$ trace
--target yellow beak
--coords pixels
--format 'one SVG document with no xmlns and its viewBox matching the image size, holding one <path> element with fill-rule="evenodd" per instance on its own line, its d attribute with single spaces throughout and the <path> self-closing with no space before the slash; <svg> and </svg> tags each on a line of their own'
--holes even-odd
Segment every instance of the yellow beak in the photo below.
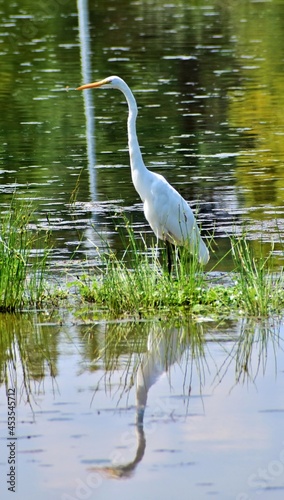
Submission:
<svg viewBox="0 0 284 500">
<path fill-rule="evenodd" d="M 96 88 L 108 83 L 108 81 L 109 80 L 106 79 L 96 82 L 83 85 L 75 89 L 77 90 L 84 90 L 89 89 Z"/>
</svg>

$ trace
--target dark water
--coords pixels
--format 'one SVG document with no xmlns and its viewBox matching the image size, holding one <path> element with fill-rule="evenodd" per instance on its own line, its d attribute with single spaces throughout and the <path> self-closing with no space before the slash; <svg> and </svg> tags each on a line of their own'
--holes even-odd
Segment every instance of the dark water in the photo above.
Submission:
<svg viewBox="0 0 284 500">
<path fill-rule="evenodd" d="M 1 67 L 0 90 L 0 210 L 9 207 L 15 187 L 20 198 L 32 200 L 36 207 L 35 221 L 39 228 L 52 229 L 53 249 L 50 263 L 58 269 L 72 269 L 71 257 L 98 263 L 96 245 L 101 245 L 101 234 L 115 250 L 121 246 L 115 227 L 121 209 L 132 219 L 136 231 L 149 233 L 140 202 L 131 182 L 126 133 L 127 108 L 123 96 L 117 91 L 99 90 L 82 94 L 74 90 L 79 84 L 116 74 L 127 80 L 139 104 L 138 134 L 146 165 L 165 176 L 199 212 L 204 234 L 215 234 L 216 244 L 207 271 L 229 250 L 229 236 L 244 229 L 257 252 L 260 240 L 273 247 L 280 266 L 283 262 L 282 239 L 283 222 L 284 96 L 284 4 L 280 0 L 262 1 L 124 1 L 39 1 L 23 0 L 0 4 L 0 45 Z M 89 315 L 80 319 L 65 312 L 0 317 L 1 431 L 1 498 L 12 498 L 7 488 L 7 402 L 5 384 L 17 388 L 17 498 L 74 500 L 92 498 L 174 498 L 281 499 L 284 486 L 283 429 L 283 322 L 227 321 L 219 325 L 203 317 L 200 322 L 185 320 L 185 324 L 137 323 L 95 323 Z M 229 256 L 217 267 L 224 272 L 232 268 Z M 147 405 L 144 416 L 138 409 L 147 395 Z"/>
<path fill-rule="evenodd" d="M 118 247 L 120 241 L 112 234 L 114 214 L 123 207 L 142 230 L 145 223 L 139 198 L 131 184 L 126 133 L 126 106 L 123 96 L 115 91 L 99 90 L 86 97 L 72 90 L 66 93 L 66 86 L 74 88 L 88 79 L 95 80 L 115 73 L 123 77 L 132 88 L 139 105 L 138 134 L 147 166 L 163 174 L 193 206 L 199 205 L 204 229 L 213 230 L 217 240 L 216 259 L 220 258 L 228 247 L 228 234 L 239 230 L 244 223 L 252 240 L 280 241 L 283 213 L 283 112 L 283 5 L 279 2 L 210 2 L 206 1 L 165 3 L 160 1 L 114 2 L 91 2 L 86 16 L 86 2 L 69 2 L 58 0 L 36 5 L 29 1 L 3 4 L 1 8 L 0 37 L 1 63 L 0 103 L 2 112 L 1 139 L 1 206 L 9 204 L 15 186 L 19 194 L 37 202 L 38 222 L 45 227 L 47 216 L 54 233 L 54 261 L 68 259 L 77 248 L 77 255 L 84 257 L 94 250 L 88 240 L 97 238 L 97 231 L 105 233 L 111 245 Z M 76 199 L 79 203 L 77 217 L 70 210 L 68 204 L 79 181 L 79 189 Z M 281 246 L 276 246 L 275 251 L 282 257 Z"/>
</svg>

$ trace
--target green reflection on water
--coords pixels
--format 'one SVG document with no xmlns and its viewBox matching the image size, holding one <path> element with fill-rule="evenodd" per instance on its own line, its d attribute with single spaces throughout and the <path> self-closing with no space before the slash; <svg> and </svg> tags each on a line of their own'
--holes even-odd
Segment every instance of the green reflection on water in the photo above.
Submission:
<svg viewBox="0 0 284 500">
<path fill-rule="evenodd" d="M 243 384 L 253 385 L 259 376 L 265 375 L 267 364 L 274 363 L 276 375 L 278 371 L 276 360 L 284 342 L 279 333 L 281 322 L 272 319 L 260 322 L 242 320 L 238 322 L 228 320 L 218 324 L 210 321 L 196 322 L 189 318 L 173 322 L 165 321 L 97 323 L 88 325 L 88 319 L 76 325 L 76 320 L 63 312 L 61 316 L 47 318 L 43 315 L 0 316 L 0 363 L 1 385 L 5 383 L 7 388 L 15 388 L 19 399 L 17 409 L 20 420 L 16 431 L 24 434 L 21 449 L 35 454 L 37 467 L 43 463 L 38 456 L 40 450 L 35 448 L 35 439 L 39 439 L 47 456 L 53 456 L 54 449 L 58 453 L 58 433 L 60 433 L 60 450 L 65 454 L 68 446 L 76 456 L 76 477 L 83 477 L 83 471 L 97 473 L 103 478 L 133 478 L 135 470 L 145 457 L 146 437 L 150 451 L 157 443 L 150 430 L 159 423 L 173 423 L 181 429 L 185 424 L 185 416 L 190 418 L 190 428 L 203 413 L 206 403 L 206 397 L 214 396 L 214 390 L 223 383 L 225 392 Z M 107 425 L 114 426 L 115 442 L 121 442 L 121 447 L 114 448 L 115 453 L 107 456 L 106 435 L 99 447 L 97 443 L 101 429 L 107 430 Z M 168 391 L 148 401 L 150 393 L 163 375 L 167 377 Z M 229 416 L 224 399 L 219 395 L 215 400 L 225 406 L 218 408 L 218 417 Z M 31 469 L 31 463 L 25 461 L 25 454 L 19 454 L 19 462 L 26 472 Z M 30 437 L 31 412 L 27 412 L 26 403 L 30 405 L 34 419 L 34 435 Z M 133 423 L 125 428 L 125 421 L 121 422 L 121 412 L 124 416 L 127 410 Z M 234 417 L 236 422 L 249 410 L 239 407 Z M 55 467 L 47 470 L 50 478 L 55 479 L 57 472 Z M 135 407 L 129 405 L 131 391 L 135 392 Z M 62 491 L 69 490 L 73 482 L 66 481 Z M 29 483 L 21 481 L 21 488 L 30 489 Z M 163 460 L 160 455 L 154 462 L 162 465 Z M 72 351 L 74 363 L 67 363 Z M 106 404 L 108 397 L 111 401 L 109 413 Z M 48 492 L 55 488 L 51 480 Z M 220 434 L 214 447 L 218 450 Z M 214 409 L 209 422 L 214 422 Z M 158 441 L 162 450 L 166 443 Z M 232 447 L 223 436 L 222 441 Z M 167 432 L 172 432 L 172 427 L 168 425 Z M 234 404 L 240 404 L 238 395 Z M 192 457 L 199 456 L 191 450 Z M 37 484 L 44 480 L 39 476 Z M 77 442 L 74 450 L 74 436 Z M 67 478 L 64 466 L 62 472 Z M 44 434 L 38 436 L 36 430 Z"/>
<path fill-rule="evenodd" d="M 225 213 L 230 222 L 235 215 L 241 223 L 244 218 L 259 222 L 264 221 L 264 232 L 277 232 L 268 223 L 277 219 L 282 227 L 283 151 L 283 120 L 281 111 L 283 100 L 283 47 L 279 42 L 283 37 L 283 3 L 276 0 L 268 2 L 252 2 L 245 0 L 235 2 L 203 1 L 165 3 L 161 1 L 137 2 L 120 1 L 118 6 L 109 0 L 89 3 L 91 47 L 90 61 L 94 79 L 116 73 L 125 78 L 135 93 L 139 106 L 138 132 L 147 165 L 163 174 L 178 188 L 186 199 L 202 202 L 207 210 L 207 221 L 224 235 L 223 219 L 217 209 Z M 0 40 L 2 77 L 0 84 L 0 105 L 5 119 L 0 126 L 1 144 L 0 148 L 2 203 L 8 204 L 16 182 L 24 196 L 40 200 L 39 211 L 44 217 L 47 211 L 56 223 L 60 217 L 69 224 L 67 230 L 60 229 L 54 239 L 60 250 L 79 239 L 66 207 L 79 175 L 81 179 L 78 195 L 79 201 L 90 201 L 91 195 L 87 165 L 84 110 L 81 97 L 74 92 L 65 92 L 66 84 L 73 88 L 82 83 L 77 10 L 76 4 L 57 0 L 37 6 L 29 0 L 1 5 Z M 145 222 L 136 205 L 140 201 L 131 184 L 126 138 L 126 106 L 121 97 L 102 92 L 94 95 L 96 122 L 97 176 L 97 197 L 100 201 L 119 200 L 119 204 L 133 208 L 140 223 Z M 85 242 L 86 234 L 80 229 L 80 236 Z M 84 213 L 85 227 L 90 213 Z M 105 217 L 98 219 L 98 226 L 105 222 Z M 221 247 L 225 254 L 224 238 Z"/>
<path fill-rule="evenodd" d="M 54 327 L 54 325 L 42 324 L 41 321 L 45 319 L 43 315 L 27 314 L 23 313 L 18 315 L 4 314 L 0 314 L 0 382 L 8 387 L 12 387 L 17 389 L 18 393 L 23 395 L 24 399 L 33 405 L 36 399 L 38 389 L 46 377 L 56 378 L 57 374 L 58 344 L 57 334 L 59 329 Z"/>
<path fill-rule="evenodd" d="M 228 320 L 218 323 L 211 321 L 195 321 L 189 317 L 182 320 L 169 321 L 159 320 L 138 322 L 134 321 L 102 322 L 92 325 L 86 320 L 86 324 L 78 324 L 78 339 L 70 338 L 59 314 L 47 321 L 44 314 L 24 313 L 20 315 L 0 314 L 1 333 L 0 362 L 1 384 L 17 387 L 29 402 L 36 401 L 37 393 L 35 382 L 39 385 L 47 378 L 51 377 L 55 381 L 58 374 L 58 364 L 60 352 L 66 357 L 67 352 L 62 351 L 63 340 L 59 334 L 63 329 L 67 342 L 73 344 L 80 355 L 78 361 L 84 371 L 104 371 L 96 390 L 101 389 L 101 383 L 107 391 L 114 391 L 117 397 L 135 386 L 143 401 L 137 400 L 137 408 L 146 406 L 148 391 L 162 373 L 167 372 L 169 377 L 172 365 L 179 366 L 184 372 L 184 387 L 190 390 L 193 374 L 199 378 L 198 384 L 201 391 L 207 376 L 207 359 L 210 355 L 210 342 L 217 342 L 226 354 L 221 366 L 216 366 L 216 379 L 221 380 L 231 364 L 235 365 L 235 382 L 255 380 L 260 370 L 264 373 L 269 351 L 277 351 L 283 343 L 279 333 L 281 321 L 271 319 L 259 321 L 243 319 L 239 322 Z M 120 384 L 112 386 L 112 376 L 116 371 L 120 371 Z"/>
</svg>

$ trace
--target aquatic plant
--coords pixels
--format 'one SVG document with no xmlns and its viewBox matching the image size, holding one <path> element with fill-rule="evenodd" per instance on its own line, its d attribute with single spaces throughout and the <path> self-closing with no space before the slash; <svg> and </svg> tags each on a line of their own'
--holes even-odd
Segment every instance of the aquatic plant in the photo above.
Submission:
<svg viewBox="0 0 284 500">
<path fill-rule="evenodd" d="M 142 235 L 138 240 L 131 224 L 126 220 L 126 237 L 121 236 L 123 240 L 124 254 L 119 258 L 108 245 L 104 250 L 97 249 L 99 253 L 102 267 L 97 269 L 94 276 L 83 274 L 75 283 L 82 298 L 90 302 L 94 302 L 105 310 L 108 315 L 116 316 L 128 314 L 139 316 L 153 314 L 162 311 L 170 313 L 175 307 L 192 306 L 198 302 L 200 290 L 204 284 L 205 276 L 197 257 L 190 257 L 184 248 L 173 253 L 173 273 L 169 275 L 166 264 L 167 260 L 166 249 L 158 249 L 155 243 L 148 247 Z"/>
<path fill-rule="evenodd" d="M 10 205 L 7 210 L 1 216 L 0 243 L 0 312 L 18 310 L 28 305 L 35 305 L 39 303 L 46 292 L 46 284 L 44 280 L 47 263 L 47 257 L 49 252 L 46 238 L 47 234 L 42 235 L 36 230 L 32 230 L 30 225 L 33 212 L 31 204 L 17 200 L 14 196 Z"/>
<path fill-rule="evenodd" d="M 241 237 L 231 237 L 231 241 L 232 257 L 235 267 L 234 277 L 235 281 L 234 292 L 238 306 L 242 310 L 248 315 L 252 316 L 261 317 L 278 312 L 283 308 L 284 302 L 284 291 L 283 287 L 284 283 L 283 274 L 282 270 L 275 271 L 273 248 L 273 243 L 268 254 L 264 253 L 262 242 L 259 242 L 259 255 L 256 256 L 244 233 Z"/>
<path fill-rule="evenodd" d="M 262 317 L 283 313 L 284 305 L 284 280 L 282 271 L 275 271 L 273 245 L 270 251 L 265 253 L 260 242 L 257 255 L 245 234 L 231 237 L 231 255 L 234 268 L 227 276 L 226 284 L 222 284 L 211 271 L 205 272 L 197 257 L 190 255 L 185 248 L 173 249 L 173 268 L 171 273 L 168 272 L 166 247 L 158 247 L 156 241 L 148 242 L 141 233 L 138 238 L 132 223 L 122 216 L 122 226 L 126 229 L 126 233 L 117 228 L 122 241 L 123 254 L 115 253 L 107 242 L 103 242 L 97 250 L 99 264 L 90 272 L 85 272 L 69 281 L 70 288 L 75 289 L 76 294 L 72 293 L 72 301 L 76 296 L 85 303 L 94 305 L 93 309 L 96 314 L 108 318 L 131 316 L 137 318 L 155 316 L 178 316 L 182 315 L 220 317 L 236 315 Z M 35 224 L 31 225 L 33 211 L 30 203 L 17 201 L 15 196 L 8 210 L 1 216 L 0 247 L 0 311 L 10 312 L 32 307 L 41 307 L 44 302 L 47 307 L 58 305 L 59 299 L 66 298 L 68 289 L 59 291 L 52 288 L 48 276 L 48 256 L 50 251 L 49 232 L 38 231 Z M 75 307 L 84 309 L 81 304 L 77 301 Z"/>
<path fill-rule="evenodd" d="M 127 315 L 133 315 L 137 317 L 163 313 L 169 315 L 182 314 L 226 316 L 235 315 L 243 315 L 261 317 L 281 312 L 284 306 L 283 274 L 273 272 L 273 247 L 268 255 L 256 257 L 245 234 L 231 237 L 231 253 L 234 269 L 228 276 L 226 285 L 210 278 L 210 269 L 207 275 L 201 267 L 197 258 L 191 257 L 185 249 L 174 252 L 174 268 L 170 276 L 165 265 L 167 257 L 165 248 L 157 248 L 155 241 L 149 248 L 142 235 L 137 239 L 131 224 L 124 218 L 127 234 L 123 240 L 124 254 L 119 258 L 107 244 L 103 251 L 98 249 L 102 267 L 95 270 L 94 276 L 83 274 L 75 283 L 80 296 L 85 300 L 101 308 L 106 316 L 117 317 Z"/>
</svg>

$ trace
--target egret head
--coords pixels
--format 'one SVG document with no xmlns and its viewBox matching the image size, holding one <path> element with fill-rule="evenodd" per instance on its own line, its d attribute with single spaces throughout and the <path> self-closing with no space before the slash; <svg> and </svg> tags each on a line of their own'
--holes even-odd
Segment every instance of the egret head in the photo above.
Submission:
<svg viewBox="0 0 284 500">
<path fill-rule="evenodd" d="M 108 88 L 113 88 L 121 90 L 125 84 L 123 80 L 120 77 L 116 76 L 111 76 L 97 82 L 86 84 L 79 87 L 75 90 L 83 90 L 101 87 Z"/>
</svg>

